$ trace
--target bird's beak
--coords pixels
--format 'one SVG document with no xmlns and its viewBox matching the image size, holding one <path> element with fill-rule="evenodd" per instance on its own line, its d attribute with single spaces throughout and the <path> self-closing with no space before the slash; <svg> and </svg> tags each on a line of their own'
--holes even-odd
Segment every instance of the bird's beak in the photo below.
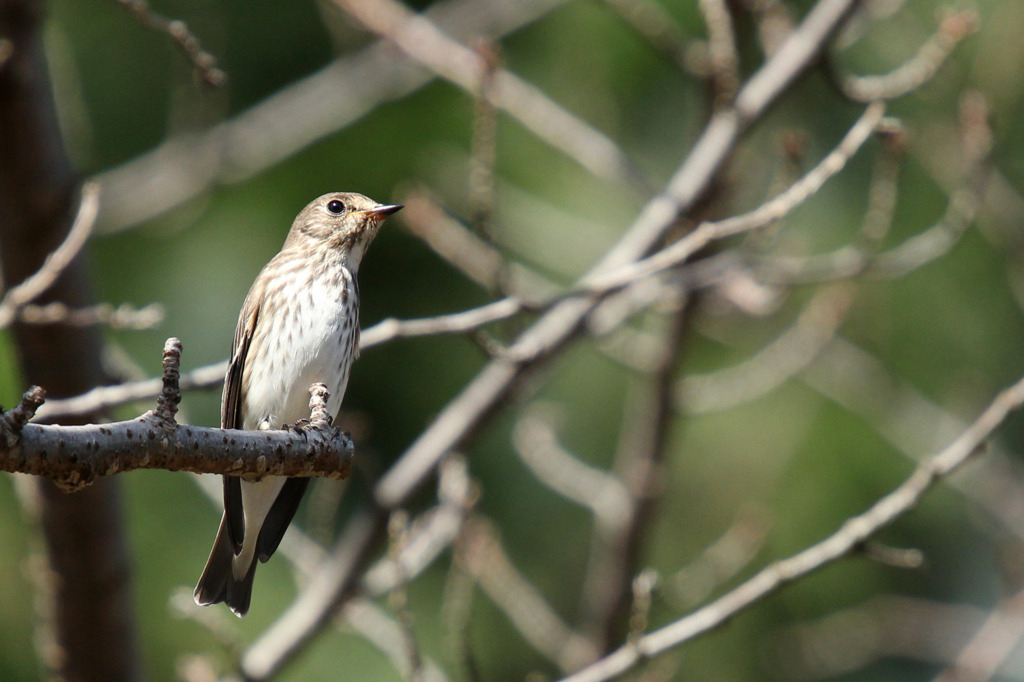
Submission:
<svg viewBox="0 0 1024 682">
<path fill-rule="evenodd" d="M 404 205 L 381 205 L 364 212 L 367 216 L 383 218 L 391 215 L 402 209 Z"/>
</svg>

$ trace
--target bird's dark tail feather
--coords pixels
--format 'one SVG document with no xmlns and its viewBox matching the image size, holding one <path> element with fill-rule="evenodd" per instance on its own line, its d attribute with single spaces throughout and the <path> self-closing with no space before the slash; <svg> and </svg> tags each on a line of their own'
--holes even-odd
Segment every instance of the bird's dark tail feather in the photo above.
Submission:
<svg viewBox="0 0 1024 682">
<path fill-rule="evenodd" d="M 255 570 L 258 562 L 254 559 L 245 577 L 239 581 L 234 578 L 232 564 L 235 555 L 228 534 L 225 521 L 223 517 L 209 559 L 194 591 L 194 599 L 198 605 L 205 606 L 225 602 L 238 617 L 244 616 L 249 609 Z"/>
</svg>

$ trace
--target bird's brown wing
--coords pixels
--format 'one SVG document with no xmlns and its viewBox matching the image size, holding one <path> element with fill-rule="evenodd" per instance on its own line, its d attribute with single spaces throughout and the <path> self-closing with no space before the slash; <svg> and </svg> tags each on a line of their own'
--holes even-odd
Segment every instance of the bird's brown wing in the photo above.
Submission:
<svg viewBox="0 0 1024 682">
<path fill-rule="evenodd" d="M 221 411 L 221 428 L 230 429 L 243 429 L 242 417 L 243 395 L 243 376 L 248 353 L 255 331 L 262 301 L 256 301 L 254 306 L 250 304 L 250 299 L 254 298 L 252 292 L 244 304 L 236 327 L 229 365 L 223 389 Z"/>
<path fill-rule="evenodd" d="M 222 397 L 221 416 L 221 427 L 227 429 L 243 429 L 242 407 L 244 402 L 243 388 L 243 379 L 246 361 L 259 316 L 261 300 L 251 301 L 258 292 L 251 292 L 242 309 L 236 328 L 228 370 L 226 375 Z M 223 489 L 226 524 L 230 541 L 235 553 L 240 551 L 244 537 L 244 515 L 241 492 L 240 478 L 233 476 L 223 476 Z"/>
</svg>

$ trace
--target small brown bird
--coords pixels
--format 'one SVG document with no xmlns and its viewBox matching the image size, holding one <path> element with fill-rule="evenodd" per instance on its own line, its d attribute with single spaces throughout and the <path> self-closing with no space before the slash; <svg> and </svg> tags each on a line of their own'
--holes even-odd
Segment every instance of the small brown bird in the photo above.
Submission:
<svg viewBox="0 0 1024 682">
<path fill-rule="evenodd" d="M 311 202 L 297 215 L 282 249 L 261 271 L 246 297 L 237 324 L 222 396 L 221 427 L 229 429 L 276 429 L 309 417 L 309 385 L 322 381 L 330 390 L 328 412 L 336 417 L 347 386 L 351 364 L 358 354 L 359 328 L 359 290 L 356 276 L 360 261 L 385 218 L 401 209 L 402 205 L 382 205 L 358 193 L 330 193 Z M 210 557 L 193 595 L 198 605 L 225 602 L 239 618 L 248 611 L 257 559 L 265 563 L 277 548 L 308 485 L 309 478 L 267 477 L 251 483 L 235 476 L 224 476 L 224 513 Z"/>
</svg>

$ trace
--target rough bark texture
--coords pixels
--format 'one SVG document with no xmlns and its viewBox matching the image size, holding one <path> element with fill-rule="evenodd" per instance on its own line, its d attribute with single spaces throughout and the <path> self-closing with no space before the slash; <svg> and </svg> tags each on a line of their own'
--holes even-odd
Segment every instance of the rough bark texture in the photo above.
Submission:
<svg viewBox="0 0 1024 682">
<path fill-rule="evenodd" d="M 0 430 L 0 471 L 15 471 L 57 480 L 61 487 L 77 490 L 108 476 L 137 469 L 156 469 L 254 477 L 270 476 L 346 478 L 352 469 L 352 441 L 338 429 L 327 424 L 284 431 L 236 431 L 165 423 L 152 411 L 132 420 L 108 424 L 70 427 L 29 424 L 17 436 L 12 447 L 6 447 Z"/>
<path fill-rule="evenodd" d="M 52 578 L 53 626 L 56 646 L 47 662 L 53 674 L 68 680 L 131 680 L 139 678 L 133 610 L 131 573 L 122 532 L 119 482 L 107 478 L 80 492 L 67 495 L 48 480 L 37 481 L 42 504 L 42 521 Z M 13 53 L 0 68 L 0 263 L 5 287 L 18 283 L 37 270 L 67 232 L 77 196 L 77 179 L 63 148 L 41 44 L 42 2 L 30 0 L 0 0 L 0 36 L 12 41 Z M 105 380 L 100 360 L 101 342 L 96 329 L 14 324 L 13 330 L 25 381 L 41 385 L 54 397 L 76 395 Z M 72 307 L 93 303 L 85 261 L 79 257 L 39 302 L 59 300 Z"/>
</svg>

